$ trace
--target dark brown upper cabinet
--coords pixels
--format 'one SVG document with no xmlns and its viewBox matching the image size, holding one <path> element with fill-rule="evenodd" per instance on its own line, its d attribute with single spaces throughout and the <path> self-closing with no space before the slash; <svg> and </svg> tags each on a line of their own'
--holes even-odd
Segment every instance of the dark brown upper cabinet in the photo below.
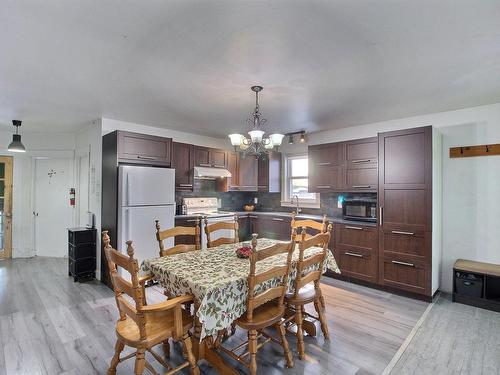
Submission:
<svg viewBox="0 0 500 375">
<path fill-rule="evenodd" d="M 258 160 L 258 191 L 263 192 L 276 193 L 281 191 L 281 172 L 282 158 L 281 153 L 277 152 L 272 152 L 263 158 Z"/>
<path fill-rule="evenodd" d="M 240 191 L 258 191 L 258 161 L 255 157 L 251 156 L 245 156 L 247 157 L 239 156 L 239 181 Z"/>
<path fill-rule="evenodd" d="M 373 137 L 345 142 L 345 155 L 346 159 L 345 166 L 345 191 L 376 191 L 378 184 L 378 137 Z"/>
<path fill-rule="evenodd" d="M 227 161 L 226 156 L 227 158 L 227 152 L 223 150 L 215 149 L 210 149 L 209 152 L 209 156 L 210 162 L 212 167 L 217 168 L 227 168 Z"/>
<path fill-rule="evenodd" d="M 161 137 L 122 131 L 116 131 L 117 143 L 118 162 L 151 165 L 170 166 L 171 164 L 171 155 L 172 139 Z"/>
<path fill-rule="evenodd" d="M 223 168 L 227 168 L 227 151 L 207 147 L 195 146 L 194 155 L 195 162 L 195 166 L 206 167 Z"/>
<path fill-rule="evenodd" d="M 226 178 L 221 180 L 219 184 L 219 191 L 240 191 L 239 162 L 240 158 L 239 153 L 235 152 L 227 152 L 227 168 L 231 174 L 231 177 Z"/>
<path fill-rule="evenodd" d="M 207 167 L 211 167 L 210 158 L 210 154 L 209 149 L 210 148 L 206 147 L 195 146 L 194 149 L 194 154 L 195 166 Z"/>
<path fill-rule="evenodd" d="M 342 141 L 337 143 L 334 143 L 309 146 L 308 151 L 309 177 L 309 192 L 321 193 L 341 190 L 344 185 L 343 171 L 344 165 L 344 145 Z"/>
<path fill-rule="evenodd" d="M 193 191 L 194 175 L 194 145 L 189 144 L 173 142 L 172 151 L 172 168 L 175 168 L 175 191 Z"/>
</svg>

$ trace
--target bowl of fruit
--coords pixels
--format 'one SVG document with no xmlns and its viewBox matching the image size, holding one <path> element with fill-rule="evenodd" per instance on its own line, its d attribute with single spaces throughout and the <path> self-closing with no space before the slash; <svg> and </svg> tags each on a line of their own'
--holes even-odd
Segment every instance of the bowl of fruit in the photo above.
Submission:
<svg viewBox="0 0 500 375">
<path fill-rule="evenodd" d="M 252 248 L 249 246 L 242 246 L 236 250 L 236 254 L 238 258 L 249 258 L 252 253 Z"/>
</svg>

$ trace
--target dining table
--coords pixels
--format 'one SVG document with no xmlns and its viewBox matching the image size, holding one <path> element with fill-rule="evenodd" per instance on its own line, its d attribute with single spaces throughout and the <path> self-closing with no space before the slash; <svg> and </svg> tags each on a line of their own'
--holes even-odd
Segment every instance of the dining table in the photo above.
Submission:
<svg viewBox="0 0 500 375">
<path fill-rule="evenodd" d="M 150 274 L 165 290 L 167 295 L 177 295 L 190 294 L 194 296 L 195 314 L 195 321 L 193 349 L 197 359 L 205 359 L 221 373 L 226 374 L 238 374 L 232 367 L 227 365 L 211 345 L 213 336 L 231 328 L 232 323 L 246 312 L 248 291 L 247 280 L 250 268 L 250 262 L 248 258 L 237 257 L 236 250 L 244 246 L 249 246 L 249 242 L 230 243 L 211 248 L 144 260 L 141 265 L 141 273 Z M 277 265 L 282 265 L 287 254 L 280 254 L 257 263 L 256 273 L 261 273 Z M 332 252 L 328 249 L 323 266 L 323 272 L 329 270 L 336 273 L 341 273 Z M 299 255 L 298 245 L 296 246 L 292 258 L 292 266 L 288 281 L 288 291 L 292 292 L 297 269 L 296 265 Z M 282 241 L 265 238 L 258 238 L 256 247 L 257 251 Z M 255 292 L 259 293 L 278 284 L 280 279 L 276 278 L 256 286 Z M 321 247 L 310 247 L 304 251 L 304 260 L 324 250 Z M 313 264 L 311 268 L 318 268 L 319 264 Z"/>
</svg>

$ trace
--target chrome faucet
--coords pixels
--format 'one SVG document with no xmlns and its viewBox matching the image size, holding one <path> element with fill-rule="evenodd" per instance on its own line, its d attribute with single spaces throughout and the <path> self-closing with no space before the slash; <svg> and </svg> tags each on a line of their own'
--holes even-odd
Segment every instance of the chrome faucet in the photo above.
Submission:
<svg viewBox="0 0 500 375">
<path fill-rule="evenodd" d="M 294 202 L 294 198 L 296 201 L 296 214 L 299 214 L 301 211 L 301 209 L 299 205 L 299 199 L 298 194 L 297 196 L 296 194 L 292 196 L 291 200 L 291 204 L 295 203 Z"/>
</svg>

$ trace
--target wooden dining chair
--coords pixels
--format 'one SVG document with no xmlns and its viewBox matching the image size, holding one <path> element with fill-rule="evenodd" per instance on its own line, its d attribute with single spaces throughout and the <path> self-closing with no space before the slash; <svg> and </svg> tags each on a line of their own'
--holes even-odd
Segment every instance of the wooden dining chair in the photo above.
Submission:
<svg viewBox="0 0 500 375">
<path fill-rule="evenodd" d="M 204 219 L 204 224 L 207 241 L 207 248 L 210 248 L 225 244 L 239 243 L 239 231 L 238 216 L 234 214 L 234 220 L 230 222 L 231 221 L 222 221 L 211 224 L 209 224 L 206 215 Z M 222 237 L 212 240 L 212 234 L 221 230 L 233 230 L 234 236 L 229 238 L 227 237 Z"/>
<path fill-rule="evenodd" d="M 159 253 L 160 257 L 167 256 L 194 251 L 201 249 L 201 241 L 200 218 L 195 218 L 195 227 L 188 227 L 178 226 L 161 231 L 159 220 L 155 220 L 156 236 L 159 246 Z M 193 236 L 195 244 L 178 244 L 165 250 L 163 241 L 169 238 L 174 238 L 178 236 Z M 184 307 L 187 312 L 191 313 L 191 303 L 189 301 L 183 304 Z M 168 298 L 172 298 L 176 297 L 165 290 L 164 293 Z"/>
<path fill-rule="evenodd" d="M 151 277 L 139 277 L 139 266 L 137 261 L 134 257 L 134 250 L 132 246 L 132 241 L 127 241 L 127 255 L 119 252 L 111 247 L 108 232 L 103 230 L 102 239 L 119 314 L 119 319 L 116 324 L 116 332 L 117 338 L 114 355 L 107 373 L 109 375 L 115 375 L 118 363 L 135 356 L 134 374 L 141 375 L 146 367 L 152 374 L 158 374 L 145 358 L 146 350 L 171 373 L 175 373 L 189 366 L 191 374 L 199 375 L 199 369 L 192 351 L 192 345 L 188 331 L 193 325 L 193 318 L 186 313 L 181 307 L 181 303 L 193 300 L 191 295 L 186 295 L 152 305 L 147 305 L 145 291 L 145 283 Z M 152 349 L 155 345 L 168 343 L 169 338 L 182 341 L 187 359 L 183 364 L 174 368 Z M 137 351 L 123 357 L 119 357 L 125 345 L 132 347 Z M 123 278 L 117 271 L 118 266 L 130 274 L 130 281 Z M 169 353 L 165 352 L 167 358 Z"/>
<path fill-rule="evenodd" d="M 297 326 L 296 332 L 299 358 L 304 360 L 305 354 L 305 350 L 303 334 L 303 318 L 308 317 L 320 321 L 321 328 L 325 339 L 329 340 L 329 333 L 325 315 L 325 304 L 320 285 L 320 279 L 323 272 L 323 267 L 327 254 L 332 226 L 330 223 L 326 233 L 320 233 L 307 239 L 306 231 L 303 227 L 301 234 L 301 240 L 298 244 L 299 248 L 299 258 L 297 264 L 297 274 L 294 283 L 294 292 L 286 294 L 285 299 L 288 308 L 292 309 L 295 313 L 286 319 L 286 323 L 294 321 Z M 322 250 L 315 255 L 304 258 L 304 254 L 307 249 L 313 247 L 318 247 Z M 318 316 L 314 316 L 306 312 L 304 306 L 310 303 L 313 303 Z"/>
<path fill-rule="evenodd" d="M 235 321 L 236 325 L 241 328 L 248 331 L 248 340 L 232 349 L 228 349 L 220 345 L 220 349 L 231 357 L 249 368 L 251 375 L 255 375 L 257 371 L 256 353 L 260 347 L 272 340 L 283 346 L 286 367 L 293 367 L 294 363 L 285 334 L 284 321 L 284 314 L 285 310 L 284 299 L 287 288 L 289 275 L 291 268 L 291 262 L 295 244 L 294 238 L 291 242 L 281 242 L 257 251 L 257 234 L 252 234 L 252 253 L 250 257 L 250 270 L 248 278 L 247 312 Z M 282 255 L 275 266 L 262 272 L 257 273 L 258 263 L 276 255 Z M 279 280 L 277 285 L 264 291 L 256 291 L 259 285 L 275 278 Z M 279 340 L 262 330 L 269 327 L 275 327 L 279 335 Z M 248 344 L 248 351 L 239 355 L 235 353 Z M 258 345 L 258 339 L 263 337 L 267 338 Z M 249 356 L 249 363 L 245 358 Z"/>
<path fill-rule="evenodd" d="M 301 230 L 298 228 L 306 229 L 306 235 L 306 239 L 310 238 L 314 235 L 307 233 L 308 230 L 312 230 L 316 233 L 313 234 L 321 233 L 325 233 L 327 230 L 328 223 L 326 215 L 324 215 L 321 223 L 314 220 L 308 219 L 300 220 L 296 220 L 296 214 L 294 211 L 292 214 L 291 226 L 291 230 L 296 229 L 298 233 Z M 300 241 L 302 240 L 302 236 L 297 236 L 297 240 Z"/>
<path fill-rule="evenodd" d="M 195 227 L 190 227 L 178 226 L 168 229 L 161 231 L 159 220 L 155 220 L 156 226 L 156 237 L 159 244 L 159 253 L 160 257 L 170 255 L 178 254 L 201 249 L 201 241 L 200 218 L 195 218 Z M 170 238 L 174 238 L 174 241 L 177 236 L 189 236 L 193 238 L 195 244 L 178 244 L 172 247 L 165 249 L 164 244 L 164 240 Z"/>
</svg>

